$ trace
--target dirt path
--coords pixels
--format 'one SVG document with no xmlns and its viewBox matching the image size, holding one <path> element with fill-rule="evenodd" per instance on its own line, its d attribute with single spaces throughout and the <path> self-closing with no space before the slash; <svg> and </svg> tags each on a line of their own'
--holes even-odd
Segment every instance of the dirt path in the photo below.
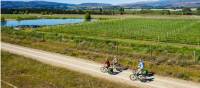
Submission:
<svg viewBox="0 0 200 88">
<path fill-rule="evenodd" d="M 75 71 L 91 75 L 91 76 L 103 78 L 109 80 L 116 82 L 119 82 L 143 88 L 200 88 L 200 83 L 196 83 L 188 81 L 181 80 L 170 78 L 165 77 L 155 76 L 155 80 L 151 82 L 145 83 L 144 83 L 137 81 L 131 81 L 129 78 L 129 74 L 130 76 L 131 72 L 130 70 L 124 71 L 123 72 L 116 75 L 111 75 L 104 73 L 100 72 L 99 68 L 101 67 L 101 64 L 96 63 L 91 61 L 85 60 L 78 58 L 67 56 L 55 53 L 52 53 L 40 50 L 29 48 L 24 47 L 16 45 L 5 43 L 1 43 L 1 49 L 5 51 L 7 51 L 11 53 L 24 56 L 44 63 L 56 66 L 61 67 Z"/>
</svg>

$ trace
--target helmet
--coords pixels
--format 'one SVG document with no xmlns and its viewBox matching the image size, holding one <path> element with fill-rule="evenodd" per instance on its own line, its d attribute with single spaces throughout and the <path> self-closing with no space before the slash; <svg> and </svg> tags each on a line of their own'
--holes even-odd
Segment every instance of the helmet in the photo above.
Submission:
<svg viewBox="0 0 200 88">
<path fill-rule="evenodd" d="M 142 57 L 139 61 L 139 62 L 143 62 L 143 61 Z"/>
</svg>

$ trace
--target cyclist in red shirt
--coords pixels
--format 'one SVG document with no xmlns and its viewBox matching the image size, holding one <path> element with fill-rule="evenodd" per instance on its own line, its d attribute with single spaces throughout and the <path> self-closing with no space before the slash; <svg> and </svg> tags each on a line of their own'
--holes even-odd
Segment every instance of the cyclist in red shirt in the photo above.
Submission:
<svg viewBox="0 0 200 88">
<path fill-rule="evenodd" d="M 107 59 L 106 58 L 105 64 L 107 69 L 111 66 L 110 61 Z"/>
</svg>

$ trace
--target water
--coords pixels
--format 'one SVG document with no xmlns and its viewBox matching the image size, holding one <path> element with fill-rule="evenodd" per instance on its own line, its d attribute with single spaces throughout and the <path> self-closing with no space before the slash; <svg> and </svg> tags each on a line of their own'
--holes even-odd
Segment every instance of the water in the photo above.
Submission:
<svg viewBox="0 0 200 88">
<path fill-rule="evenodd" d="M 22 26 L 26 25 L 27 26 L 28 25 L 29 26 L 33 25 L 40 26 L 52 25 L 67 24 L 71 24 L 84 22 L 84 19 L 34 19 L 30 20 L 22 20 L 18 21 L 14 20 L 10 20 L 5 22 L 1 22 L 1 26 L 6 26 L 11 27 Z"/>
</svg>

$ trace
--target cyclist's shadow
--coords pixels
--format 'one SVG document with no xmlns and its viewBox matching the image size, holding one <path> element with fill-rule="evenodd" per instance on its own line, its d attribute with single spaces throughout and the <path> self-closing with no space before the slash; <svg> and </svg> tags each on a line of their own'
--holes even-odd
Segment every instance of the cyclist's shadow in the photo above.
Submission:
<svg viewBox="0 0 200 88">
<path fill-rule="evenodd" d="M 122 72 L 123 71 L 113 71 L 115 70 L 111 71 L 110 75 L 111 74 L 112 75 L 116 75 Z"/>
</svg>

